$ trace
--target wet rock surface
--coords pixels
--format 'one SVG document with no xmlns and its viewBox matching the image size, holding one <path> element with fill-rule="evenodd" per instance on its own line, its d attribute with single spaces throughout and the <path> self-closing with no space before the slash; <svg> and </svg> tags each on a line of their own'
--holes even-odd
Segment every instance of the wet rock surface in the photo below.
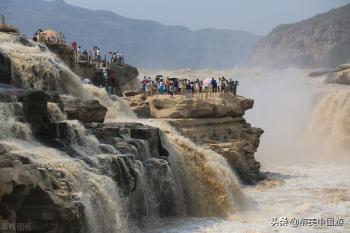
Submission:
<svg viewBox="0 0 350 233">
<path fill-rule="evenodd" d="M 205 99 L 204 95 L 202 99 L 198 98 L 189 100 L 183 98 L 174 100 L 167 98 L 151 98 L 149 102 L 150 106 L 150 110 L 152 117 L 157 118 L 173 118 L 177 119 L 186 118 L 209 118 L 232 117 L 239 117 L 243 116 L 246 110 L 252 108 L 255 100 L 253 100 L 238 96 L 234 96 L 229 94 L 218 94 L 219 95 Z"/>
<path fill-rule="evenodd" d="M 173 187 L 171 169 L 168 159 L 169 153 L 161 143 L 160 129 L 136 123 L 86 123 L 87 134 L 83 135 L 74 128 L 69 121 L 65 121 L 50 118 L 48 103 L 55 103 L 62 111 L 67 105 L 65 98 L 57 93 L 26 89 L 5 89 L 0 92 L 1 102 L 5 101 L 21 105 L 23 110 L 23 117 L 21 121 L 28 123 L 33 130 L 33 135 L 41 141 L 83 164 L 97 174 L 111 178 L 117 185 L 131 219 L 135 220 L 138 224 L 142 224 L 142 219 L 146 216 L 176 216 L 175 193 Z M 36 154 L 30 155 L 16 151 L 10 145 L 0 144 L 0 222 L 12 224 L 21 223 L 31 223 L 29 232 L 64 233 L 87 232 L 83 205 L 76 197 L 73 184 L 64 173 L 53 166 L 40 165 L 29 159 Z M 93 152 L 85 151 L 84 147 L 93 147 L 82 144 L 83 148 L 78 145 L 91 136 L 96 137 L 98 148 Z M 90 108 L 89 114 L 99 114 L 99 108 Z M 64 162 L 57 167 L 65 167 Z M 80 102 L 84 100 L 74 100 Z"/>
<path fill-rule="evenodd" d="M 107 112 L 107 108 L 99 103 L 97 100 L 84 100 L 76 98 L 69 96 L 59 96 L 62 101 L 63 106 L 63 110 L 67 115 L 69 119 L 76 119 L 84 123 L 95 122 L 100 122 L 100 123 L 104 122 L 105 116 Z"/>
<path fill-rule="evenodd" d="M 46 168 L 33 164 L 29 160 L 10 152 L 2 152 L 0 158 L 0 222 L 16 228 L 16 232 L 65 233 L 79 233 L 83 220 L 80 215 L 79 210 L 79 204 L 75 203 L 70 193 L 70 188 L 68 184 L 63 181 L 65 177 L 57 172 L 50 171 Z M 4 146 L 0 144 L 0 148 Z"/>
<path fill-rule="evenodd" d="M 264 179 L 264 175 L 260 173 L 260 163 L 256 161 L 254 155 L 260 143 L 260 137 L 263 133 L 263 130 L 253 127 L 241 117 L 234 118 L 230 117 L 224 118 L 211 118 L 189 119 L 168 120 L 169 123 L 196 143 L 202 146 L 215 151 L 225 157 L 231 167 L 232 167 L 243 183 L 248 184 L 254 184 L 263 179 Z"/>
<path fill-rule="evenodd" d="M 0 50 L 0 83 L 4 83 L 9 84 L 11 83 L 12 75 L 12 66 L 10 58 L 4 53 Z"/>
<path fill-rule="evenodd" d="M 234 96 L 230 94 L 219 94 L 205 99 L 204 93 L 202 98 L 198 98 L 187 100 L 178 96 L 174 99 L 171 99 L 167 96 L 163 96 L 147 98 L 140 96 L 130 97 L 126 98 L 134 112 L 143 117 L 161 118 L 168 122 L 184 136 L 203 147 L 211 149 L 225 157 L 225 158 L 244 184 L 255 184 L 259 181 L 265 179 L 264 175 L 260 173 L 260 163 L 256 161 L 254 155 L 260 143 L 260 138 L 263 133 L 262 129 L 252 127 L 243 117 L 246 110 L 251 109 L 254 104 L 254 100 L 249 99 L 239 96 Z"/>
<path fill-rule="evenodd" d="M 138 158 L 142 161 L 150 157 L 155 158 L 167 158 L 168 154 L 167 150 L 162 146 L 160 135 L 160 129 L 136 123 L 107 123 L 103 124 L 93 123 L 91 124 L 87 124 L 86 127 L 89 131 L 99 139 L 102 143 L 115 145 L 115 146 L 118 151 L 125 151 L 125 154 L 132 154 L 133 150 L 128 149 L 125 145 L 125 143 L 129 144 L 142 149 L 139 151 L 148 152 L 144 158 Z M 141 147 L 149 147 L 144 149 Z M 138 155 L 142 155 L 142 153 L 138 153 Z"/>
</svg>

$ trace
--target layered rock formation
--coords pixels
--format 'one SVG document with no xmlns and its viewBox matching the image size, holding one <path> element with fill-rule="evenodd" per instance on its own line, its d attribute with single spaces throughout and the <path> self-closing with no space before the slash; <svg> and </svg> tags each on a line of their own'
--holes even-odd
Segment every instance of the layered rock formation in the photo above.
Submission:
<svg viewBox="0 0 350 233">
<path fill-rule="evenodd" d="M 327 67 L 332 68 L 340 64 L 346 63 L 350 61 L 350 21 L 349 17 L 350 13 L 350 4 L 344 6 L 316 16 L 312 18 L 293 24 L 285 25 L 281 25 L 276 28 L 267 36 L 260 41 L 255 49 L 250 62 L 255 65 L 262 65 L 274 67 L 280 67 L 297 66 L 303 68 L 310 68 Z"/>
<path fill-rule="evenodd" d="M 97 100 L 84 100 L 76 98 L 69 96 L 61 96 L 60 98 L 62 101 L 64 107 L 63 110 L 67 115 L 69 120 L 70 119 L 76 119 L 83 123 L 94 122 L 98 122 L 103 123 L 105 116 L 107 112 L 107 108 L 99 103 Z"/>
<path fill-rule="evenodd" d="M 1 211 L 0 220 L 2 224 L 2 232 L 34 232 L 63 233 L 78 232 L 85 227 L 83 223 L 84 219 L 81 214 L 81 207 L 79 203 L 75 202 L 72 195 L 70 195 L 71 189 L 68 183 L 64 182 L 63 174 L 56 173 L 55 171 L 46 169 L 33 163 L 28 159 L 16 154 L 12 153 L 8 150 L 0 150 L 0 207 Z M 0 148 L 4 146 L 0 144 Z"/>
<path fill-rule="evenodd" d="M 168 162 L 169 153 L 161 143 L 160 129 L 136 123 L 99 123 L 104 121 L 105 108 L 100 112 L 100 106 L 97 101 L 95 108 L 82 100 L 73 99 L 74 104 L 64 96 L 39 90 L 5 89 L 0 89 L 0 104 L 12 106 L 13 112 L 0 112 L 1 125 L 3 114 L 14 117 L 19 115 L 11 129 L 17 131 L 29 129 L 15 128 L 18 124 L 27 124 L 33 136 L 41 142 L 57 149 L 67 156 L 60 161 L 54 162 L 50 165 L 38 163 L 38 158 L 42 156 L 40 152 L 18 152 L 18 147 L 0 143 L 0 222 L 16 225 L 15 223 L 30 224 L 30 232 L 60 232 L 64 233 L 87 232 L 85 228 L 89 225 L 85 219 L 87 213 L 82 200 L 75 195 L 81 188 L 88 189 L 89 187 L 78 187 L 72 180 L 69 166 L 77 167 L 86 173 L 86 179 L 102 174 L 112 179 L 118 187 L 121 193 L 121 197 L 125 199 L 125 206 L 131 219 L 138 221 L 151 213 L 160 216 L 173 216 L 177 214 L 177 208 L 175 202 L 176 196 L 171 175 L 171 169 Z M 74 122 L 66 120 L 62 110 L 73 119 L 84 120 L 85 114 L 80 114 L 82 102 L 86 104 L 83 108 L 87 107 L 91 118 L 87 119 L 86 131 Z M 5 137 L 17 136 L 15 134 L 5 135 L 1 131 L 0 136 Z M 151 198 L 158 204 L 150 203 L 147 198 Z M 83 163 L 68 159 L 71 157 L 79 160 Z M 93 134 L 97 141 L 91 138 Z M 86 169 L 87 164 L 92 168 Z M 100 195 L 96 193 L 91 196 Z"/>
<path fill-rule="evenodd" d="M 131 108 L 142 117 L 150 117 L 163 119 L 168 122 L 173 126 L 183 135 L 189 138 L 197 144 L 215 151 L 225 157 L 231 166 L 236 172 L 243 182 L 249 184 L 254 184 L 265 177 L 259 172 L 260 164 L 255 160 L 254 155 L 258 147 L 263 130 L 253 127 L 243 119 L 245 111 L 253 107 L 254 101 L 243 97 L 226 94 L 220 94 L 216 96 L 208 98 L 207 100 L 198 98 L 189 100 L 179 97 L 175 99 L 169 99 L 169 97 L 149 98 L 145 98 L 141 96 L 128 97 Z"/>
<path fill-rule="evenodd" d="M 153 127 L 137 123 L 117 123 L 118 118 L 109 118 L 108 123 L 103 123 L 107 109 L 100 104 L 106 104 L 109 110 L 126 118 L 131 115 L 122 112 L 128 110 L 121 98 L 110 98 L 105 91 L 92 86 L 82 85 L 81 78 L 76 75 L 44 46 L 33 43 L 21 37 L 2 34 L 0 47 L 9 59 L 12 71 L 9 83 L 15 86 L 0 84 L 0 222 L 17 224 L 32 223 L 28 232 L 60 232 L 70 233 L 87 232 L 91 233 L 136 232 L 138 227 L 143 227 L 147 220 L 162 217 L 199 216 L 229 216 L 245 204 L 245 200 L 235 176 L 222 156 L 209 150 L 204 150 L 185 138 L 178 135 L 176 131 L 169 127 L 172 134 L 161 132 L 158 125 L 151 121 L 146 122 Z M 251 128 L 243 119 L 244 111 L 252 107 L 254 101 L 228 95 L 221 95 L 207 101 L 202 100 L 163 102 L 159 102 L 155 99 L 144 99 L 140 105 L 148 106 L 149 115 L 162 117 L 174 125 L 178 124 L 178 130 L 197 143 L 222 153 L 236 170 L 243 180 L 249 184 L 258 181 L 258 166 L 249 156 L 257 146 L 261 130 Z M 231 132 L 223 131 L 224 125 L 215 130 L 222 120 L 230 125 Z M 195 118 L 202 122 L 193 128 L 185 124 Z M 227 153 L 216 147 L 223 139 L 227 144 Z M 192 104 L 203 110 L 202 115 L 192 110 Z M 215 124 L 204 130 L 212 119 Z M 197 132 L 202 132 L 200 139 L 196 138 Z M 125 66 L 113 68 L 125 70 Z M 171 105 L 167 112 L 163 110 Z M 217 137 L 216 133 L 225 135 Z M 198 192 L 202 193 L 198 199 Z"/>
<path fill-rule="evenodd" d="M 334 83 L 339 84 L 350 85 L 350 64 L 342 64 L 344 65 L 337 66 L 335 70 L 331 72 L 330 71 L 326 80 L 326 83 Z"/>
</svg>

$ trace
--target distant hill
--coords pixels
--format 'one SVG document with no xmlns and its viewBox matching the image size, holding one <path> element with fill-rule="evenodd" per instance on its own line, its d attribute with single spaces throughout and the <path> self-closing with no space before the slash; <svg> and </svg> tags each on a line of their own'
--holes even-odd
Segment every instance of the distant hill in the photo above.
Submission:
<svg viewBox="0 0 350 233">
<path fill-rule="evenodd" d="M 48 1 L 42 0 L 0 0 L 0 14 L 5 14 L 8 23 L 14 24 L 26 35 L 31 36 L 39 28 L 50 28 L 61 31 L 65 34 L 67 41 L 77 40 L 85 49 L 96 45 L 105 51 L 118 48 L 124 52 L 128 63 L 145 68 L 227 68 L 244 63 L 252 51 L 260 37 L 251 33 L 239 31 L 208 29 L 193 31 L 181 26 L 168 26 L 152 21 L 128 19 L 108 11 L 95 11 L 70 5 L 61 0 Z"/>
<path fill-rule="evenodd" d="M 292 65 L 304 68 L 335 67 L 337 65 L 350 62 L 350 4 L 344 6 L 316 16 L 312 18 L 293 24 L 285 25 L 281 25 L 277 27 L 267 36 L 260 41 L 255 49 L 250 61 L 254 65 L 261 65 L 279 67 L 286 67 Z"/>
</svg>

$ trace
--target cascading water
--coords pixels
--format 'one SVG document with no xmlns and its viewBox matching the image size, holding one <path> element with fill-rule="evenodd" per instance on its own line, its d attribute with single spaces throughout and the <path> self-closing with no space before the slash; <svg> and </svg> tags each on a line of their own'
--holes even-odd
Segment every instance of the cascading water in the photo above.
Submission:
<svg viewBox="0 0 350 233">
<path fill-rule="evenodd" d="M 100 175 L 97 171 L 87 165 L 82 161 L 73 159 L 68 155 L 63 152 L 53 149 L 45 147 L 37 142 L 9 141 L 8 143 L 13 148 L 13 152 L 20 154 L 35 164 L 50 171 L 52 174 L 62 173 L 62 175 L 71 188 L 71 194 L 83 204 L 87 227 L 87 232 L 91 233 L 100 232 L 119 232 L 126 233 L 131 231 L 130 226 L 127 221 L 122 215 L 123 211 L 118 190 L 114 181 L 109 177 Z"/>
<path fill-rule="evenodd" d="M 319 155 L 331 156 L 332 155 L 346 156 L 347 158 L 350 148 L 350 115 L 349 117 L 350 109 L 350 89 L 335 85 L 328 88 L 319 95 L 319 100 L 314 109 L 310 119 L 306 134 L 306 137 L 314 147 L 310 149 L 315 153 L 319 153 Z"/>
<path fill-rule="evenodd" d="M 91 85 L 85 84 L 84 87 L 92 96 L 99 100 L 100 103 L 106 107 L 107 107 L 108 111 L 106 115 L 106 121 L 124 120 L 137 119 L 136 115 L 129 107 L 124 101 L 123 99 L 117 96 L 109 96 L 106 91 L 105 89 L 99 88 Z"/>
<path fill-rule="evenodd" d="M 75 96 L 84 98 L 88 97 L 87 92 L 82 87 L 80 80 L 63 62 L 59 60 L 57 56 L 49 51 L 47 47 L 35 42 L 30 42 L 23 38 L 13 35 L 2 33 L 0 31 L 0 50 L 7 54 L 10 58 L 13 66 L 12 79 L 12 83 L 23 88 L 33 88 L 50 91 L 59 91 L 62 93 L 70 94 Z"/>
<path fill-rule="evenodd" d="M 182 136 L 172 127 L 167 123 L 159 121 L 153 121 L 144 120 L 141 122 L 163 129 L 163 141 L 171 153 L 170 161 L 177 178 L 182 180 L 185 192 L 188 196 L 187 204 L 190 214 L 196 216 L 229 216 L 240 210 L 246 209 L 249 203 L 242 192 L 240 186 L 238 179 L 223 157 L 211 150 L 204 149 L 196 145 L 188 139 Z"/>
<path fill-rule="evenodd" d="M 93 169 L 89 167 L 83 162 L 72 158 L 64 152 L 46 147 L 37 142 L 31 137 L 31 131 L 29 126 L 21 122 L 17 116 L 23 115 L 20 111 L 14 109 L 15 107 L 20 109 L 20 104 L 15 102 L 13 103 L 0 103 L 0 125 L 1 139 L 3 143 L 11 148 L 13 153 L 21 155 L 22 158 L 26 158 L 33 164 L 47 170 L 54 175 L 62 173 L 70 187 L 72 188 L 71 193 L 76 196 L 83 205 L 87 220 L 87 232 L 91 233 L 100 232 L 131 232 L 126 220 L 121 215 L 122 211 L 119 203 L 121 203 L 117 187 L 114 182 L 109 177 L 103 176 Z M 80 131 L 76 134 L 76 140 L 85 140 L 91 142 L 91 136 L 87 135 L 81 125 L 74 121 L 71 126 L 79 126 L 73 131 Z M 56 109 L 56 116 L 63 116 L 62 113 L 57 113 L 57 108 L 52 106 L 48 109 Z M 77 147 L 80 142 L 74 141 L 72 147 Z M 88 148 L 88 143 L 83 145 Z"/>
<path fill-rule="evenodd" d="M 21 103 L 19 103 L 12 101 L 14 102 L 0 102 L 0 139 L 5 139 L 9 137 L 16 138 L 24 140 L 29 140 L 32 136 L 31 132 L 30 127 L 29 125 L 19 121 L 24 119 L 23 118 L 23 112 Z"/>
<path fill-rule="evenodd" d="M 18 36 L 0 33 L 0 49 L 10 57 L 14 69 L 12 76 L 13 84 L 25 88 L 33 88 L 58 92 L 82 98 L 97 98 L 100 103 L 108 108 L 106 122 L 112 122 L 129 121 L 141 123 L 163 129 L 161 136 L 162 141 L 170 153 L 168 158 L 155 158 L 149 149 L 152 145 L 146 140 L 135 140 L 126 136 L 123 142 L 117 140 L 109 144 L 103 144 L 79 122 L 70 120 L 63 114 L 59 105 L 55 103 L 48 103 L 49 119 L 53 122 L 66 125 L 67 130 L 66 135 L 60 135 L 57 128 L 58 137 L 64 137 L 65 148 L 58 150 L 43 146 L 30 137 L 31 133 L 29 126 L 21 122 L 18 116 L 22 117 L 20 103 L 1 103 L 0 118 L 1 135 L 15 152 L 53 173 L 62 172 L 73 190 L 73 194 L 83 205 L 88 233 L 136 232 L 127 219 L 131 220 L 142 226 L 148 225 L 146 220 L 167 216 L 228 216 L 245 207 L 247 202 L 240 188 L 239 182 L 224 158 L 211 150 L 204 150 L 180 135 L 174 129 L 164 122 L 139 120 L 122 99 L 115 96 L 109 96 L 105 90 L 89 85 L 82 85 L 79 78 L 45 47 L 37 43 L 20 40 Z M 133 154 L 120 154 L 114 145 L 119 143 L 127 143 Z"/>
</svg>

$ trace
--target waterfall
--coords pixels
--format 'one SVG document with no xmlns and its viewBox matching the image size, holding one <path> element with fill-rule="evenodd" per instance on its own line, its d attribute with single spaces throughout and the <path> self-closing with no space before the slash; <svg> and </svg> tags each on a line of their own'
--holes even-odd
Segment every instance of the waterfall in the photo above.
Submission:
<svg viewBox="0 0 350 233">
<path fill-rule="evenodd" d="M 324 92 L 320 94 L 318 103 L 316 105 L 312 113 L 306 133 L 306 140 L 313 146 L 312 151 L 317 153 L 330 156 L 341 155 L 347 156 L 350 149 L 350 88 L 343 88 L 335 86 L 331 86 Z"/>
<path fill-rule="evenodd" d="M 37 164 L 54 175 L 59 176 L 61 181 L 64 180 L 72 188 L 71 192 L 73 197 L 80 201 L 83 206 L 87 224 L 88 233 L 94 233 L 99 232 L 104 233 L 117 232 L 126 233 L 131 231 L 130 225 L 123 215 L 124 210 L 119 195 L 118 189 L 114 181 L 110 178 L 99 174 L 93 169 L 80 160 L 73 159 L 63 152 L 43 146 L 36 142 L 25 142 L 13 141 L 9 143 L 13 149 L 13 153 L 17 153 L 29 159 L 32 163 Z"/>
<path fill-rule="evenodd" d="M 25 140 L 29 140 L 32 136 L 31 130 L 29 125 L 25 123 L 21 122 L 22 120 L 23 122 L 23 108 L 21 103 L 13 102 L 0 102 L 0 139 L 2 140 L 10 137 Z"/>
<path fill-rule="evenodd" d="M 62 93 L 70 94 L 78 97 L 85 98 L 89 97 L 87 93 L 83 88 L 79 77 L 72 72 L 56 55 L 49 51 L 47 47 L 39 43 L 30 42 L 23 38 L 13 35 L 2 33 L 0 31 L 0 51 L 6 53 L 10 58 L 14 67 L 13 69 L 12 80 L 13 84 L 25 88 L 33 88 L 50 91 L 59 91 Z"/>
<path fill-rule="evenodd" d="M 47 108 L 48 106 L 48 111 L 50 120 L 53 122 L 61 122 L 67 120 L 67 116 L 63 113 L 60 107 L 57 103 L 53 103 L 49 102 Z"/>
<path fill-rule="evenodd" d="M 211 150 L 202 148 L 196 145 L 188 139 L 182 136 L 171 126 L 167 122 L 143 120 L 143 123 L 158 127 L 163 130 L 163 140 L 170 153 L 170 161 L 177 178 L 182 180 L 184 186 L 184 190 L 187 195 L 187 204 L 190 214 L 196 216 L 204 217 L 213 216 L 211 217 L 220 216 L 225 217 L 236 213 L 237 211 L 246 209 L 250 204 L 241 190 L 240 184 L 236 176 L 226 161 L 222 156 Z"/>
<path fill-rule="evenodd" d="M 128 105 L 121 97 L 108 95 L 105 89 L 96 87 L 92 85 L 86 84 L 85 83 L 84 88 L 103 105 L 108 109 L 106 116 L 106 120 L 114 120 L 137 119 L 136 114 L 130 109 Z"/>
<path fill-rule="evenodd" d="M 65 135 L 58 135 L 58 139 L 63 140 L 64 147 L 57 149 L 50 148 L 41 144 L 32 137 L 30 127 L 24 122 L 21 104 L 15 100 L 2 103 L 0 98 L 0 138 L 10 145 L 12 151 L 45 169 L 54 175 L 60 173 L 67 181 L 72 189 L 70 194 L 83 205 L 87 231 L 93 233 L 137 232 L 135 225 L 144 226 L 149 219 L 173 216 L 195 216 L 226 217 L 246 207 L 248 203 L 240 188 L 239 183 L 234 173 L 223 157 L 211 150 L 203 149 L 184 137 L 179 135 L 176 130 L 163 121 L 138 119 L 122 98 L 108 95 L 105 90 L 91 85 L 82 85 L 80 78 L 76 75 L 43 45 L 25 40 L 17 36 L 0 33 L 0 51 L 5 53 L 10 57 L 13 67 L 12 82 L 17 86 L 25 88 L 34 88 L 49 91 L 57 91 L 61 94 L 72 95 L 81 98 L 94 98 L 108 108 L 106 119 L 107 123 L 120 122 L 136 122 L 162 129 L 161 139 L 169 154 L 169 158 L 159 155 L 155 156 L 151 154 L 148 141 L 125 136 L 116 139 L 108 144 L 103 143 L 78 121 L 68 120 L 57 103 L 48 103 L 48 111 L 51 122 L 64 125 L 66 130 Z M 120 154 L 117 147 L 118 142 L 132 149 L 129 154 Z"/>
</svg>

